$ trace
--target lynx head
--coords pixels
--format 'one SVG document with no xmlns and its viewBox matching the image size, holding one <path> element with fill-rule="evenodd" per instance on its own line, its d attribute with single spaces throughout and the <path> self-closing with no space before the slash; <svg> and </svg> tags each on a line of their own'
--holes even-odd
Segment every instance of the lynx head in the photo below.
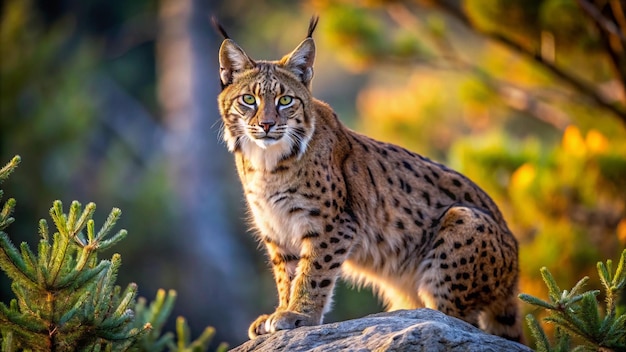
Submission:
<svg viewBox="0 0 626 352">
<path fill-rule="evenodd" d="M 315 121 L 312 112 L 312 98 L 310 88 L 313 75 L 313 65 L 315 54 L 315 46 L 312 34 L 318 21 L 315 16 L 310 23 L 307 37 L 298 47 L 278 61 L 253 60 L 232 40 L 219 28 L 225 38 L 220 49 L 219 56 L 222 91 L 218 97 L 218 103 L 223 122 L 223 138 L 231 152 L 240 152 L 259 167 L 271 168 L 281 160 L 294 156 L 299 158 L 306 150 L 307 144 L 313 134 Z"/>
</svg>

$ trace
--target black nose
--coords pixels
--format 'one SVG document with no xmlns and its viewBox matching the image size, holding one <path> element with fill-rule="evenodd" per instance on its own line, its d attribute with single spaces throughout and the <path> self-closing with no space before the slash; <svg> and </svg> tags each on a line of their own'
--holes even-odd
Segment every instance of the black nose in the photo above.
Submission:
<svg viewBox="0 0 626 352">
<path fill-rule="evenodd" d="M 276 123 L 277 122 L 269 121 L 262 121 L 258 123 L 263 129 L 266 133 L 268 133 L 271 127 L 275 125 Z"/>
</svg>

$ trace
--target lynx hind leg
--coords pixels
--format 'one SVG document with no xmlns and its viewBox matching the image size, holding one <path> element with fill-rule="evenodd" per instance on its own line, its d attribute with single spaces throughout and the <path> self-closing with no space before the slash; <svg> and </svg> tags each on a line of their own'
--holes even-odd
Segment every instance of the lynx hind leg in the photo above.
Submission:
<svg viewBox="0 0 626 352">
<path fill-rule="evenodd" d="M 517 342 L 524 343 L 522 321 L 518 306 L 517 294 L 512 294 L 506 299 L 494 301 L 492 304 L 484 308 L 479 317 L 479 327 L 486 332 Z"/>
<path fill-rule="evenodd" d="M 476 208 L 455 206 L 448 209 L 440 219 L 439 227 L 433 237 L 432 247 L 420 268 L 420 277 L 418 287 L 418 294 L 425 306 L 464 320 L 488 332 L 518 341 L 522 330 L 517 328 L 518 321 L 517 305 L 515 301 L 517 282 L 517 244 L 511 234 L 502 232 L 491 216 Z M 512 320 L 516 323 L 507 326 Z M 502 302 L 500 308 L 496 302 Z M 498 325 L 499 319 L 504 323 Z"/>
</svg>

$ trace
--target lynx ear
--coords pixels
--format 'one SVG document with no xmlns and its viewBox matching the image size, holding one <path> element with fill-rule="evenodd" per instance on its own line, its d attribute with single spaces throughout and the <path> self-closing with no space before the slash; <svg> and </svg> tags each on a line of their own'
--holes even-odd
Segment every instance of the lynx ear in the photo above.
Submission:
<svg viewBox="0 0 626 352">
<path fill-rule="evenodd" d="M 287 55 L 281 60 L 281 64 L 287 69 L 297 76 L 305 86 L 310 87 L 310 83 L 313 77 L 313 66 L 315 55 L 315 45 L 312 38 L 307 38 L 291 53 Z"/>
<path fill-rule="evenodd" d="M 286 68 L 299 77 L 302 83 L 310 89 L 310 83 L 313 77 L 313 67 L 315 56 L 315 44 L 312 35 L 318 23 L 319 17 L 315 16 L 311 18 L 308 30 L 307 38 L 292 52 L 281 59 L 280 63 Z"/>
<path fill-rule="evenodd" d="M 222 44 L 219 51 L 220 75 L 222 89 L 231 84 L 235 75 L 240 72 L 255 67 L 255 62 L 247 56 L 247 55 L 235 42 L 230 39 L 225 39 Z"/>
</svg>

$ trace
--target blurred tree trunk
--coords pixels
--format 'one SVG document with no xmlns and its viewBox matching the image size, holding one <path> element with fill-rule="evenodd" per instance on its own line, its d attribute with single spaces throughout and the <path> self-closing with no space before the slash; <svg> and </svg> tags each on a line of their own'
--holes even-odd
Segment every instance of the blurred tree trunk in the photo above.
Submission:
<svg viewBox="0 0 626 352">
<path fill-rule="evenodd" d="M 179 306 L 191 324 L 201 327 L 219 321 L 218 338 L 233 342 L 240 342 L 246 338 L 247 327 L 252 318 L 244 292 L 253 278 L 252 264 L 242 245 L 233 232 L 232 224 L 228 220 L 228 209 L 223 185 L 229 183 L 233 176 L 224 170 L 231 170 L 231 158 L 218 140 L 216 122 L 219 118 L 216 101 L 219 87 L 217 75 L 218 69 L 215 37 L 210 26 L 210 16 L 207 2 L 198 0 L 161 0 L 159 11 L 160 30 L 157 41 L 158 97 L 162 107 L 167 136 L 165 148 L 171 175 L 183 219 L 184 228 L 178 235 L 189 256 L 182 259 L 188 269 L 181 280 L 186 286 L 185 292 L 179 292 Z M 203 318 L 209 317 L 209 321 L 193 321 L 200 313 Z"/>
</svg>

